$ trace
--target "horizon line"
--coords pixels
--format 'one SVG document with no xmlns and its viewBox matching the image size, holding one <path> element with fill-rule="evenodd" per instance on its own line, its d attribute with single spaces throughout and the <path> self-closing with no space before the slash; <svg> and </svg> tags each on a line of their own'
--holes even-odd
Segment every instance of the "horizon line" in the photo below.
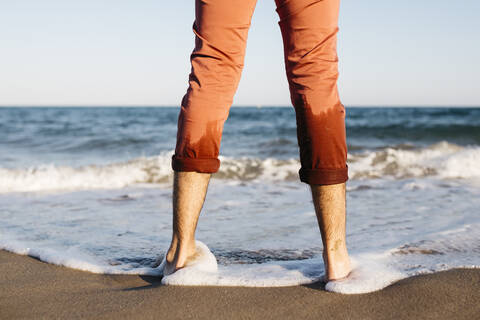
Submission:
<svg viewBox="0 0 480 320">
<path fill-rule="evenodd" d="M 148 105 L 132 104 L 118 105 L 110 104 L 106 105 L 98 104 L 100 105 L 91 104 L 87 105 L 79 104 L 64 105 L 58 104 L 51 104 L 53 105 L 46 104 L 36 105 L 21 104 L 17 105 L 0 105 L 0 108 L 164 108 L 181 107 L 178 105 Z M 404 105 L 396 104 L 387 105 L 381 104 L 368 105 L 364 104 L 355 104 L 351 105 L 345 105 L 346 108 L 380 108 L 384 107 L 389 108 L 480 108 L 480 105 L 469 104 L 465 105 L 442 105 L 428 104 L 418 105 L 408 104 Z M 293 108 L 293 105 L 284 105 L 266 104 L 264 105 L 232 105 L 231 108 L 267 108 L 271 107 L 284 108 Z"/>
</svg>

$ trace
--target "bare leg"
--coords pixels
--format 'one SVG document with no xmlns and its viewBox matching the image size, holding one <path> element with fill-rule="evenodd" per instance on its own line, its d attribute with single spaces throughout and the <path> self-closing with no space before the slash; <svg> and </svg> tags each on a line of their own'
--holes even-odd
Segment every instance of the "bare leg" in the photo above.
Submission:
<svg viewBox="0 0 480 320">
<path fill-rule="evenodd" d="M 323 256 L 326 274 L 326 278 L 328 281 L 342 278 L 348 275 L 351 270 L 350 262 L 346 245 L 346 194 L 345 183 L 330 185 L 310 185 L 315 209 L 324 247 Z"/>
<path fill-rule="evenodd" d="M 185 266 L 195 255 L 195 232 L 198 220 L 206 195 L 211 174 L 209 173 L 185 172 L 180 172 L 174 171 L 173 196 L 173 228 L 171 244 L 166 256 L 166 265 L 164 271 L 164 275 L 168 275 Z"/>
</svg>

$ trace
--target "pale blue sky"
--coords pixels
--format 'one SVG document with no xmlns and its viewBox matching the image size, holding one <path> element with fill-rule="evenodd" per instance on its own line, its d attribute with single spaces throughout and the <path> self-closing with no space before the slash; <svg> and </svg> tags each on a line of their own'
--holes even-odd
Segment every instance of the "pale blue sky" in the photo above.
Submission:
<svg viewBox="0 0 480 320">
<path fill-rule="evenodd" d="M 189 57 L 194 45 L 194 37 L 191 29 L 194 17 L 194 0 L 144 0 L 138 1 L 128 0 L 0 0 L 0 105 L 178 105 L 187 87 L 188 74 L 190 70 Z M 480 87 L 478 78 L 480 74 L 480 0 L 453 1 L 439 0 L 400 1 L 380 0 L 343 0 L 341 4 L 338 47 L 340 74 L 339 86 L 342 102 L 347 105 L 480 105 Z M 282 42 L 273 0 L 258 0 L 249 35 L 244 71 L 233 105 L 290 105 L 289 94 L 284 70 Z"/>
</svg>

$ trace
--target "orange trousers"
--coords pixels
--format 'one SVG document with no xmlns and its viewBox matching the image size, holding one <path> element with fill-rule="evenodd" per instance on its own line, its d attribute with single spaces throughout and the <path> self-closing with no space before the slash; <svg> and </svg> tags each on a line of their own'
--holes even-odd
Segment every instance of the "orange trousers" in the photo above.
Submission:
<svg viewBox="0 0 480 320">
<path fill-rule="evenodd" d="M 345 126 L 345 109 L 339 98 L 337 86 L 338 70 L 337 44 L 339 0 L 275 0 L 284 47 L 284 58 L 291 99 L 296 114 L 297 136 L 300 153 L 301 167 L 299 171 L 300 182 L 323 185 L 342 183 L 348 179 L 347 154 Z M 213 173 L 219 170 L 220 162 L 218 158 L 223 127 L 228 115 L 242 72 L 248 32 L 257 0 L 196 0 L 196 13 L 193 29 L 195 36 L 195 46 L 190 56 L 191 66 L 188 89 L 182 100 L 179 114 L 176 146 L 171 165 L 174 171 L 192 171 L 206 173 Z"/>
</svg>

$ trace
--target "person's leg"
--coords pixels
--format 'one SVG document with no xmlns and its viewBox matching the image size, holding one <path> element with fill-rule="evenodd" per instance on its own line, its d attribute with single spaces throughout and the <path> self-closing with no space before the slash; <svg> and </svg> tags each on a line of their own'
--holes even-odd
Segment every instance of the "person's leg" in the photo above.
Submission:
<svg viewBox="0 0 480 320">
<path fill-rule="evenodd" d="M 166 257 L 166 265 L 163 274 L 167 275 L 182 267 L 187 264 L 189 259 L 194 257 L 195 253 L 195 231 L 200 213 L 204 202 L 211 174 L 209 173 L 185 172 L 174 172 L 173 195 L 173 228 L 171 244 Z"/>
<path fill-rule="evenodd" d="M 330 185 L 310 185 L 311 189 L 312 197 L 316 213 L 324 248 L 323 257 L 325 268 L 326 280 L 340 279 L 348 275 L 351 269 L 346 243 L 346 222 L 345 183 Z"/>
<path fill-rule="evenodd" d="M 173 210 L 174 221 L 172 241 L 166 257 L 167 266 L 165 271 L 172 272 L 182 267 L 194 253 L 194 237 L 196 225 L 207 191 L 210 174 L 218 171 L 220 164 L 218 157 L 224 122 L 226 121 L 242 72 L 247 38 L 256 0 L 196 0 L 195 5 L 196 18 L 192 28 L 195 34 L 195 47 L 190 57 L 191 63 L 191 72 L 189 76 L 189 86 L 183 98 L 179 115 L 176 147 L 171 164 L 174 171 Z"/>
<path fill-rule="evenodd" d="M 345 238 L 345 183 L 348 178 L 346 138 L 345 131 L 345 109 L 339 98 L 337 87 L 338 71 L 338 61 L 336 47 L 338 27 L 339 0 L 275 0 L 284 44 L 285 65 L 292 102 L 296 113 L 298 146 L 299 145 L 301 167 L 299 171 L 300 180 L 310 186 L 324 246 L 324 259 L 328 280 L 338 279 L 349 273 L 350 267 Z"/>
</svg>

